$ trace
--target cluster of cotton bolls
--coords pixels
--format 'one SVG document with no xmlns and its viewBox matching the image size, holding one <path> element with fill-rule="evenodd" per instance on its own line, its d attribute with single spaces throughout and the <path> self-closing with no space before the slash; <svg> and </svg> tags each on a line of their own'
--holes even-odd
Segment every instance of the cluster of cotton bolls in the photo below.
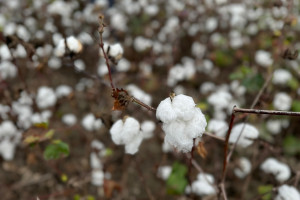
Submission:
<svg viewBox="0 0 300 200">
<path fill-rule="evenodd" d="M 193 193 L 197 195 L 202 197 L 207 196 L 213 196 L 215 195 L 217 191 L 215 186 L 214 183 L 214 177 L 210 174 L 203 173 L 199 173 L 197 176 L 197 180 L 193 181 L 191 187 L 189 185 L 186 189 L 186 193 Z"/>
<path fill-rule="evenodd" d="M 196 107 L 193 98 L 185 95 L 178 95 L 173 97 L 169 97 L 162 101 L 160 103 L 157 108 L 156 117 L 164 123 L 162 127 L 165 133 L 165 141 L 177 149 L 178 151 L 187 152 L 191 151 L 191 150 L 194 145 L 194 139 L 200 138 L 204 132 L 207 124 L 205 117 L 199 108 Z"/>
<path fill-rule="evenodd" d="M 136 154 L 139 149 L 139 147 L 143 140 L 152 137 L 152 132 L 154 131 L 155 127 L 155 126 L 154 122 L 150 121 L 145 121 L 141 124 L 135 119 L 131 117 L 126 116 L 122 119 L 120 119 L 115 122 L 112 126 L 110 130 L 111 137 L 114 143 L 118 145 L 125 145 L 125 152 L 129 154 Z"/>
<path fill-rule="evenodd" d="M 260 167 L 261 169 L 262 170 L 267 173 L 271 173 L 275 176 L 276 180 L 280 182 L 284 182 L 286 181 L 290 178 L 291 174 L 291 171 L 287 164 L 281 162 L 274 158 L 268 158 L 262 163 Z"/>
</svg>

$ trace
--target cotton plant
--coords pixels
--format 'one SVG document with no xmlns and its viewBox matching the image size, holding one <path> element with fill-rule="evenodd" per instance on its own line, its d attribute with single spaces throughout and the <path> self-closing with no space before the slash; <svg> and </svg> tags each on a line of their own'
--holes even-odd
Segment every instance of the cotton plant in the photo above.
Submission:
<svg viewBox="0 0 300 200">
<path fill-rule="evenodd" d="M 54 53 L 57 57 L 61 57 L 65 55 L 67 49 L 72 52 L 75 53 L 80 53 L 82 51 L 83 47 L 82 43 L 75 37 L 74 36 L 70 36 L 66 38 L 66 42 L 64 39 L 60 39 L 54 51 Z"/>
<path fill-rule="evenodd" d="M 39 108 L 42 109 L 50 107 L 55 105 L 57 100 L 57 97 L 53 89 L 47 86 L 40 86 L 37 92 L 36 98 L 35 100 Z"/>
<path fill-rule="evenodd" d="M 181 95 L 173 96 L 169 97 L 162 101 L 160 103 L 157 108 L 156 117 L 163 122 L 162 128 L 165 133 L 165 142 L 169 143 L 179 151 L 182 152 L 190 152 L 194 144 L 194 139 L 201 138 L 207 124 L 205 117 L 201 111 L 201 109 L 195 106 L 195 103 L 192 97 L 180 94 Z"/>
<path fill-rule="evenodd" d="M 274 158 L 271 157 L 267 159 L 260 165 L 260 169 L 266 173 L 272 173 L 275 177 L 277 181 L 282 183 L 283 182 L 287 181 L 290 177 L 291 175 L 291 171 L 287 164 L 281 162 Z"/>
<path fill-rule="evenodd" d="M 283 92 L 279 92 L 275 94 L 273 102 L 274 108 L 276 109 L 285 111 L 290 110 L 290 109 L 292 105 L 292 99 L 287 93 Z"/>
</svg>

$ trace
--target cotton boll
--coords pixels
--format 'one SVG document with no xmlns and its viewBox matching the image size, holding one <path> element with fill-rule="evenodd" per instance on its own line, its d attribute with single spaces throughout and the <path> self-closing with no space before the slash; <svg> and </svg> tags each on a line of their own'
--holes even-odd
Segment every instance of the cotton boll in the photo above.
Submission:
<svg viewBox="0 0 300 200">
<path fill-rule="evenodd" d="M 162 179 L 165 180 L 167 180 L 170 175 L 172 171 L 172 167 L 170 166 L 160 166 L 157 171 L 157 176 Z"/>
<path fill-rule="evenodd" d="M 216 18 L 215 17 L 211 17 L 206 20 L 206 23 L 205 27 L 207 32 L 212 32 L 217 28 L 218 24 L 218 22 Z"/>
<path fill-rule="evenodd" d="M 135 38 L 134 41 L 133 45 L 135 50 L 138 52 L 142 52 L 152 47 L 153 43 L 150 39 L 145 38 L 141 36 L 139 36 Z"/>
<path fill-rule="evenodd" d="M 88 131 L 95 131 L 101 128 L 102 124 L 102 121 L 100 119 L 96 119 L 94 115 L 91 113 L 88 114 L 83 118 L 81 123 L 84 128 Z"/>
<path fill-rule="evenodd" d="M 259 134 L 258 130 L 253 126 L 249 124 L 241 123 L 234 126 L 231 132 L 229 140 L 230 143 L 236 143 L 237 140 L 240 134 L 242 134 L 241 135 L 237 143 L 237 145 L 238 145 L 245 148 L 246 147 L 250 146 L 253 142 L 253 138 L 254 139 L 258 138 Z"/>
<path fill-rule="evenodd" d="M 4 160 L 9 161 L 13 160 L 15 152 L 15 144 L 10 141 L 11 140 L 5 139 L 0 142 L 0 153 L 2 156 Z"/>
<path fill-rule="evenodd" d="M 175 111 L 174 111 L 171 103 L 171 98 L 166 98 L 165 100 L 161 101 L 157 108 L 156 113 L 156 117 L 157 119 L 162 121 L 163 123 L 167 123 L 171 122 L 175 120 L 177 116 Z"/>
<path fill-rule="evenodd" d="M 132 155 L 136 153 L 137 152 L 138 152 L 139 147 L 142 142 L 143 138 L 142 136 L 139 136 L 135 138 L 130 141 L 130 143 L 125 144 L 125 152 L 128 154 L 132 154 Z"/>
<path fill-rule="evenodd" d="M 94 41 L 93 38 L 90 36 L 91 35 L 85 32 L 81 32 L 78 36 L 79 42 L 80 40 L 82 44 L 85 44 L 89 45 L 93 44 Z"/>
<path fill-rule="evenodd" d="M 204 55 L 206 50 L 206 46 L 200 43 L 196 42 L 195 41 L 192 45 L 192 54 L 196 57 L 200 59 L 203 58 Z"/>
<path fill-rule="evenodd" d="M 0 46 L 0 56 L 2 60 L 10 60 L 12 58 L 11 55 L 10 51 L 7 45 L 5 44 L 4 44 Z"/>
<path fill-rule="evenodd" d="M 198 179 L 192 183 L 192 192 L 197 195 L 200 196 L 205 196 L 212 195 L 216 194 L 216 191 L 212 184 L 213 184 L 214 180 L 213 176 L 209 174 L 204 174 L 200 173 L 197 177 Z"/>
<path fill-rule="evenodd" d="M 272 81 L 274 84 L 283 85 L 287 84 L 292 78 L 292 76 L 290 72 L 284 69 L 276 69 L 274 72 Z"/>
<path fill-rule="evenodd" d="M 151 138 L 153 135 L 153 131 L 155 130 L 156 126 L 154 122 L 149 120 L 144 121 L 141 125 L 141 130 L 144 138 Z"/>
<path fill-rule="evenodd" d="M 82 45 L 80 41 L 76 38 L 73 36 L 69 36 L 67 39 L 67 45 L 70 51 L 75 52 L 73 53 L 78 53 L 82 51 Z"/>
<path fill-rule="evenodd" d="M 126 59 L 124 58 L 119 61 L 117 66 L 116 67 L 117 71 L 122 72 L 126 72 L 130 69 L 131 65 L 131 63 Z"/>
<path fill-rule="evenodd" d="M 8 117 L 8 115 L 7 115 L 11 110 L 9 106 L 0 104 L 0 118 L 1 116 L 2 120 L 6 120 Z"/>
<path fill-rule="evenodd" d="M 72 126 L 76 124 L 77 120 L 76 116 L 73 114 L 64 114 L 62 117 L 62 122 L 67 125 L 70 126 Z"/>
<path fill-rule="evenodd" d="M 90 165 L 92 169 L 102 169 L 103 167 L 101 161 L 98 156 L 95 152 L 92 152 L 90 155 Z"/>
<path fill-rule="evenodd" d="M 251 170 L 251 165 L 250 161 L 246 158 L 245 157 L 241 157 L 239 160 L 238 167 L 234 169 L 234 173 L 237 177 L 242 178 L 243 178 L 248 175 Z"/>
<path fill-rule="evenodd" d="M 59 58 L 55 57 L 51 57 L 48 61 L 48 67 L 52 69 L 57 69 L 61 68 L 61 60 Z"/>
<path fill-rule="evenodd" d="M 215 90 L 216 87 L 214 83 L 210 82 L 205 82 L 201 84 L 200 89 L 201 94 L 205 94 L 204 95 Z"/>
<path fill-rule="evenodd" d="M 275 177 L 277 181 L 282 182 L 283 182 L 289 179 L 291 175 L 291 172 L 289 166 L 285 164 L 281 162 L 280 162 L 274 158 L 269 158 L 263 162 L 260 167 L 261 169 L 262 170 L 267 173 L 272 173 Z"/>
<path fill-rule="evenodd" d="M 210 95 L 207 100 L 209 104 L 213 105 L 216 110 L 219 110 L 227 107 L 232 100 L 232 96 L 229 92 L 222 90 L 218 90 Z"/>
<path fill-rule="evenodd" d="M 280 92 L 276 94 L 274 98 L 273 103 L 274 107 L 279 110 L 290 110 L 292 104 L 292 100 L 290 96 L 286 93 L 284 92 Z"/>
<path fill-rule="evenodd" d="M 283 185 L 278 188 L 278 194 L 275 198 L 274 200 L 299 200 L 300 198 L 300 194 L 299 192 L 295 187 L 286 185 L 286 184 Z"/>
<path fill-rule="evenodd" d="M 42 109 L 53 106 L 56 104 L 57 98 L 53 89 L 46 86 L 41 86 L 38 90 L 36 98 L 36 102 L 39 108 Z"/>
<path fill-rule="evenodd" d="M 111 17 L 111 27 L 119 31 L 124 32 L 127 30 L 127 20 L 128 20 L 126 16 L 118 12 L 119 13 L 114 13 Z"/>
<path fill-rule="evenodd" d="M 57 98 L 66 97 L 72 92 L 72 88 L 69 86 L 65 85 L 61 85 L 57 87 L 55 91 Z"/>
<path fill-rule="evenodd" d="M 185 75 L 185 71 L 184 67 L 181 66 L 183 65 L 176 65 L 169 70 L 168 78 L 167 82 L 168 86 L 175 86 L 178 81 L 180 81 L 184 80 Z"/>
<path fill-rule="evenodd" d="M 84 64 L 83 60 L 79 59 L 74 61 L 75 70 L 80 71 L 84 71 L 86 66 L 85 67 L 85 62 Z"/>
<path fill-rule="evenodd" d="M 201 112 L 200 108 L 195 108 L 193 112 L 194 112 L 193 116 L 190 121 L 187 122 L 186 127 L 186 133 L 190 136 L 188 137 L 197 138 L 202 137 L 202 135 L 205 131 L 205 128 L 207 124 L 206 119 L 202 112 Z"/>
<path fill-rule="evenodd" d="M 151 4 L 153 5 L 147 5 L 144 9 L 145 13 L 149 15 L 149 16 L 153 16 L 157 15 L 158 11 L 159 13 L 159 7 L 155 4 Z"/>
<path fill-rule="evenodd" d="M 26 27 L 22 25 L 18 25 L 16 31 L 17 36 L 26 42 L 27 42 L 29 41 L 31 36 L 29 32 L 26 28 Z"/>
<path fill-rule="evenodd" d="M 114 58 L 118 61 L 122 56 L 124 52 L 123 47 L 118 43 L 116 44 L 110 45 L 109 57 L 110 56 Z"/>
<path fill-rule="evenodd" d="M 104 150 L 104 144 L 98 140 L 96 140 L 94 139 L 91 143 L 91 147 L 99 151 L 102 150 Z"/>
<path fill-rule="evenodd" d="M 14 57 L 19 58 L 24 58 L 28 55 L 27 54 L 26 50 L 23 45 L 19 44 L 18 43 L 17 47 L 13 53 Z"/>
<path fill-rule="evenodd" d="M 183 121 L 187 121 L 191 120 L 194 116 L 195 103 L 192 97 L 191 97 L 181 94 L 174 97 L 172 103 L 173 108 L 178 119 L 182 120 Z"/>
<path fill-rule="evenodd" d="M 266 127 L 268 131 L 272 133 L 274 135 L 276 135 L 280 133 L 282 128 L 281 125 L 281 121 L 279 120 L 268 120 L 266 123 Z"/>
<path fill-rule="evenodd" d="M 255 57 L 255 61 L 260 65 L 263 67 L 268 67 L 272 65 L 273 64 L 273 60 L 270 53 L 266 51 L 262 50 L 260 50 L 256 52 Z"/>
<path fill-rule="evenodd" d="M 16 31 L 17 27 L 18 26 L 14 23 L 13 22 L 6 24 L 3 28 L 3 33 L 5 36 L 14 35 Z"/>
<path fill-rule="evenodd" d="M 93 170 L 91 176 L 91 183 L 96 186 L 102 186 L 104 181 L 104 174 L 102 170 Z"/>
<path fill-rule="evenodd" d="M 14 64 L 9 61 L 3 61 L 1 62 L 0 63 L 0 81 L 1 79 L 5 80 L 9 78 L 14 78 L 17 74 L 17 68 Z"/>
<path fill-rule="evenodd" d="M 217 136 L 221 137 L 225 137 L 228 129 L 228 124 L 223 120 L 216 119 L 213 119 L 209 120 L 207 129 L 212 132 L 216 134 Z"/>
</svg>

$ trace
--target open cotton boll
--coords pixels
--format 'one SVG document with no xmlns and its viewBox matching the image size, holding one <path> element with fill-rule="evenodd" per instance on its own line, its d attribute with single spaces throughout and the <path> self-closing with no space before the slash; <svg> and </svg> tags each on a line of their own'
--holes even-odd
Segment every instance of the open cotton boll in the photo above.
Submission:
<svg viewBox="0 0 300 200">
<path fill-rule="evenodd" d="M 205 56 L 206 46 L 200 43 L 196 42 L 195 41 L 192 45 L 192 52 L 193 56 L 194 56 L 200 59 L 203 58 L 204 54 Z"/>
<path fill-rule="evenodd" d="M 273 64 L 273 60 L 270 53 L 266 51 L 262 50 L 258 50 L 255 55 L 255 61 L 260 65 L 263 67 L 268 67 L 272 65 Z"/>
<path fill-rule="evenodd" d="M 276 200 L 299 200 L 300 198 L 300 194 L 299 192 L 295 187 L 284 184 L 285 185 L 280 186 L 278 189 L 278 195 L 273 199 Z"/>
<path fill-rule="evenodd" d="M 42 109 L 53 106 L 56 104 L 57 98 L 55 93 L 53 89 L 49 87 L 45 86 L 41 86 L 40 88 L 39 86 L 38 92 L 36 98 L 36 102 L 39 108 Z"/>
<path fill-rule="evenodd" d="M 91 183 L 96 186 L 102 186 L 104 181 L 104 174 L 102 170 L 96 169 L 98 170 L 93 170 L 91 176 Z"/>
<path fill-rule="evenodd" d="M 122 120 L 120 119 L 113 124 L 110 130 L 110 132 L 113 142 L 118 145 L 125 145 L 125 152 L 129 154 L 134 154 L 137 152 L 140 145 L 142 141 L 143 137 L 142 133 L 140 131 L 140 126 L 139 122 L 135 119 L 131 117 L 126 117 Z"/>
<path fill-rule="evenodd" d="M 237 145 L 242 147 L 246 147 L 250 146 L 253 142 L 253 138 L 254 139 L 258 138 L 259 134 L 258 130 L 253 126 L 249 124 L 243 123 L 241 123 L 234 126 L 231 132 L 229 140 L 230 143 L 235 143 L 237 140 L 240 134 L 242 134 L 241 135 L 237 143 Z"/>
<path fill-rule="evenodd" d="M 281 162 L 280 162 L 274 158 L 269 158 L 263 162 L 260 167 L 261 169 L 262 170 L 267 173 L 272 173 L 275 177 L 277 181 L 282 182 L 283 182 L 289 179 L 291 175 L 291 172 L 289 166 L 285 164 Z"/>
<path fill-rule="evenodd" d="M 94 115 L 91 113 L 88 114 L 83 118 L 81 123 L 84 128 L 88 131 L 94 131 L 100 129 L 102 125 L 102 123 L 101 119 L 96 119 Z"/>
<path fill-rule="evenodd" d="M 69 86 L 65 85 L 61 85 L 57 87 L 55 91 L 57 98 L 66 97 L 72 92 L 72 88 Z"/>
<path fill-rule="evenodd" d="M 57 69 L 61 68 L 61 60 L 59 58 L 55 57 L 51 57 L 48 61 L 48 67 L 52 69 Z"/>
<path fill-rule="evenodd" d="M 62 122 L 67 125 L 70 126 L 72 126 L 76 124 L 77 120 L 76 116 L 73 114 L 64 114 L 62 117 Z"/>
<path fill-rule="evenodd" d="M 103 166 L 101 162 L 101 161 L 98 156 L 95 152 L 91 152 L 90 157 L 90 165 L 92 169 L 102 169 L 103 167 Z"/>
<path fill-rule="evenodd" d="M 66 38 L 66 42 L 64 39 L 60 39 L 54 51 L 54 53 L 57 57 L 61 57 L 64 56 L 65 52 L 66 52 L 66 48 L 65 43 L 66 43 L 67 43 L 67 47 L 71 52 L 75 53 L 79 53 L 81 52 L 83 47 L 81 43 L 78 39 L 73 36 L 68 36 L 70 37 Z"/>
<path fill-rule="evenodd" d="M 9 61 L 4 61 L 0 62 L 0 80 L 3 79 L 5 80 L 9 78 L 13 78 L 16 77 L 17 73 L 17 68 L 14 64 Z"/>
<path fill-rule="evenodd" d="M 11 54 L 7 45 L 5 44 L 4 44 L 0 46 L 0 56 L 2 60 L 10 60 L 12 58 L 11 55 Z"/>
<path fill-rule="evenodd" d="M 292 100 L 290 96 L 287 93 L 283 92 L 278 92 L 275 96 L 273 102 L 274 107 L 279 110 L 290 110 L 292 104 Z"/>
<path fill-rule="evenodd" d="M 165 141 L 177 149 L 178 151 L 187 152 L 191 151 L 193 144 L 193 139 L 196 138 L 201 137 L 204 131 L 207 124 L 204 116 L 199 108 L 195 107 L 195 103 L 191 97 L 182 94 L 174 97 L 167 98 L 161 102 L 157 108 L 156 117 L 163 122 L 162 128 L 165 133 Z"/>
<path fill-rule="evenodd" d="M 228 129 L 228 124 L 223 120 L 216 119 L 212 119 L 210 120 L 209 120 L 207 129 L 212 132 L 216 135 L 220 137 L 225 137 L 226 135 L 226 133 Z"/>
<path fill-rule="evenodd" d="M 98 140 L 94 139 L 91 143 L 91 147 L 97 150 L 103 150 L 105 146 L 104 145 L 103 143 Z"/>
<path fill-rule="evenodd" d="M 230 103 L 232 100 L 232 95 L 228 92 L 224 90 L 219 89 L 219 90 L 213 93 L 209 96 L 207 100 L 209 104 L 211 104 L 217 110 L 223 109 L 227 107 Z"/>
<path fill-rule="evenodd" d="M 274 84 L 283 85 L 287 84 L 292 78 L 292 74 L 288 71 L 284 69 L 276 69 L 274 72 L 272 81 Z"/>
<path fill-rule="evenodd" d="M 6 120 L 8 117 L 8 115 L 7 115 L 11 110 L 9 106 L 0 104 L 0 118 L 1 116 L 2 120 Z"/>
<path fill-rule="evenodd" d="M 251 162 L 247 159 L 248 158 L 242 157 L 239 159 L 238 166 L 238 167 L 234 169 L 234 173 L 237 177 L 242 178 L 243 178 L 248 175 L 251 170 L 252 164 L 251 166 Z"/>
<path fill-rule="evenodd" d="M 17 134 L 18 134 L 18 130 L 17 129 L 13 123 L 12 121 L 3 121 L 0 126 L 0 140 L 2 136 L 3 137 L 11 137 Z"/>
<path fill-rule="evenodd" d="M 86 67 L 85 62 L 84 64 L 83 60 L 79 59 L 77 60 L 75 60 L 74 63 L 75 70 L 76 70 L 80 72 L 80 71 L 84 71 Z"/>
<path fill-rule="evenodd" d="M 26 50 L 23 45 L 19 44 L 18 44 L 16 49 L 15 49 L 13 53 L 14 57 L 24 58 L 28 55 L 27 54 Z"/>
<path fill-rule="evenodd" d="M 134 41 L 133 45 L 135 50 L 138 52 L 142 52 L 152 47 L 153 43 L 152 40 L 145 38 L 141 36 L 139 36 L 135 38 Z"/>
<path fill-rule="evenodd" d="M 13 160 L 14 157 L 16 144 L 12 143 L 9 139 L 5 139 L 0 142 L 0 153 L 4 160 L 9 161 Z"/>
<path fill-rule="evenodd" d="M 212 184 L 214 183 L 214 179 L 212 175 L 208 174 L 199 173 L 197 177 L 197 180 L 192 183 L 192 192 L 197 195 L 200 196 L 205 196 L 212 195 L 216 194 L 216 191 Z"/>
<path fill-rule="evenodd" d="M 116 67 L 117 71 L 121 72 L 125 72 L 129 70 L 131 65 L 129 61 L 124 58 L 119 61 L 117 66 Z"/>
<path fill-rule="evenodd" d="M 282 125 L 281 120 L 268 120 L 266 123 L 266 127 L 268 131 L 274 135 L 276 135 L 280 133 L 282 129 Z"/>
<path fill-rule="evenodd" d="M 170 166 L 159 166 L 159 167 L 157 171 L 157 176 L 162 179 L 165 180 L 167 180 L 169 177 L 172 171 L 172 167 Z"/>
<path fill-rule="evenodd" d="M 128 27 L 127 26 L 127 20 L 128 20 L 126 16 L 118 12 L 113 14 L 112 15 L 110 20 L 111 24 L 110 22 L 111 27 L 119 31 L 125 32 L 126 31 Z"/>
<path fill-rule="evenodd" d="M 156 125 L 153 121 L 147 120 L 145 121 L 141 124 L 141 130 L 144 138 L 150 138 L 154 135 L 153 134 L 154 129 L 155 131 Z"/>
</svg>

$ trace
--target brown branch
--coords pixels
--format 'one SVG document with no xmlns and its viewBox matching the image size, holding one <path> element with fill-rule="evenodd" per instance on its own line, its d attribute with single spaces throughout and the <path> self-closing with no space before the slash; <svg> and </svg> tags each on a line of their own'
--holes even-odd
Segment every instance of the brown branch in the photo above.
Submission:
<svg viewBox="0 0 300 200">
<path fill-rule="evenodd" d="M 234 113 L 243 113 L 256 114 L 260 115 L 261 114 L 276 115 L 293 116 L 300 116 L 300 112 L 281 111 L 271 110 L 267 110 L 251 109 L 247 109 L 234 107 L 233 110 Z"/>
<path fill-rule="evenodd" d="M 112 80 L 111 69 L 109 62 L 109 58 L 108 58 L 107 54 L 104 49 L 103 37 L 104 27 L 106 27 L 106 25 L 104 23 L 104 17 L 105 16 L 101 15 L 99 17 L 99 22 L 100 26 L 98 30 L 100 37 L 100 41 L 99 45 L 102 51 L 103 55 L 105 59 L 106 64 L 108 69 L 109 77 L 112 90 L 113 89 L 115 89 L 115 87 Z"/>
</svg>

